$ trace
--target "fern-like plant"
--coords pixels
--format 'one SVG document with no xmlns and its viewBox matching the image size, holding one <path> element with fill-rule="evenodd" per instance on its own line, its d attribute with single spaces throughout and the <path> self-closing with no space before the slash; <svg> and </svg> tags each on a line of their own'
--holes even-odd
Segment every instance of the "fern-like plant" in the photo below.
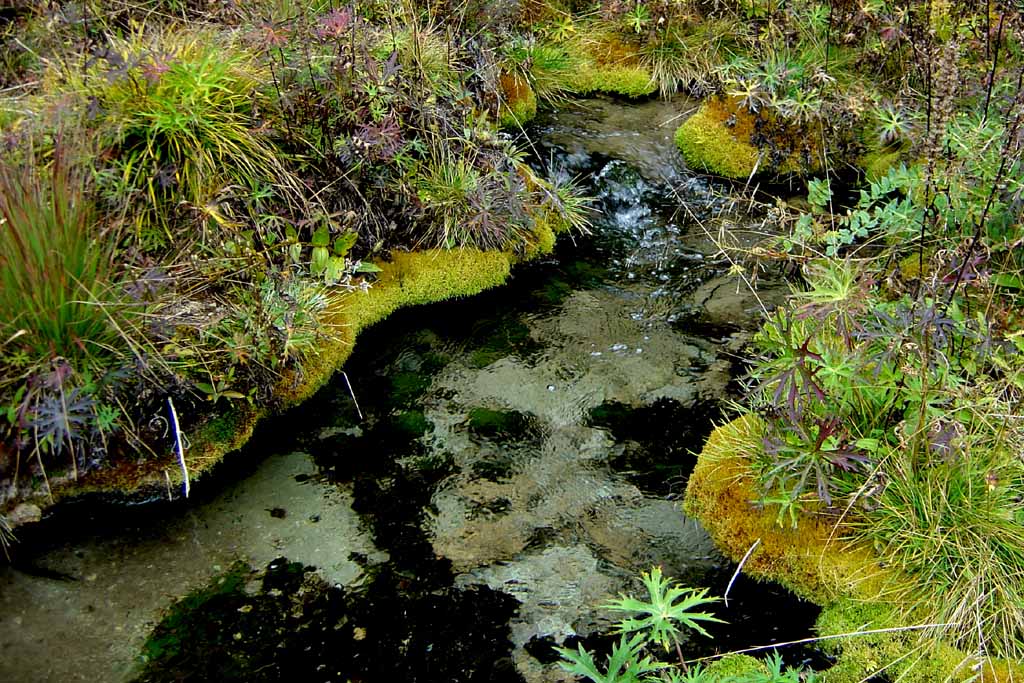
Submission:
<svg viewBox="0 0 1024 683">
<path fill-rule="evenodd" d="M 623 596 L 607 605 L 607 609 L 633 614 L 620 623 L 619 631 L 624 634 L 643 633 L 649 641 L 659 644 L 667 651 L 678 642 L 683 628 L 695 631 L 706 637 L 711 637 L 700 623 L 725 623 L 708 612 L 694 610 L 719 601 L 718 597 L 708 597 L 708 589 L 696 589 L 682 586 L 663 576 L 660 567 L 655 567 L 649 572 L 643 573 L 641 579 L 648 593 L 648 600 L 644 600 Z"/>
<path fill-rule="evenodd" d="M 700 622 L 725 623 L 708 612 L 694 610 L 702 606 L 716 602 L 719 598 L 707 596 L 707 590 L 683 587 L 663 576 L 660 566 L 651 570 L 640 577 L 648 593 L 646 600 L 623 596 L 606 605 L 606 609 L 629 614 L 619 624 L 620 640 L 613 648 L 603 673 L 597 666 L 592 655 L 580 645 L 576 651 L 566 648 L 557 649 L 564 659 L 560 664 L 565 670 L 596 683 L 636 683 L 658 679 L 646 676 L 670 668 L 669 664 L 658 662 L 644 652 L 649 645 L 658 644 L 667 651 L 674 646 L 678 649 L 679 637 L 684 627 L 710 637 Z"/>
<path fill-rule="evenodd" d="M 603 673 L 598 667 L 592 654 L 579 644 L 577 651 L 566 648 L 557 649 L 563 657 L 562 668 L 575 675 L 584 677 L 594 683 L 636 683 L 649 679 L 642 678 L 647 674 L 664 669 L 667 665 L 655 661 L 648 655 L 643 655 L 643 650 L 647 642 L 644 634 L 638 633 L 630 638 L 624 634 L 618 643 L 614 644 Z"/>
</svg>

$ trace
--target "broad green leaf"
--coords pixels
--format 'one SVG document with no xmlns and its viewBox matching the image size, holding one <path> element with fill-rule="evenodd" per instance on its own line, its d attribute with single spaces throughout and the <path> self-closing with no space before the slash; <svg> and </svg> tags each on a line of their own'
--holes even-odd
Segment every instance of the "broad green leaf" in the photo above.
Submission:
<svg viewBox="0 0 1024 683">
<path fill-rule="evenodd" d="M 357 232 L 347 232 L 335 239 L 333 247 L 333 251 L 336 256 L 345 256 L 348 252 L 355 244 L 358 238 Z"/>
<path fill-rule="evenodd" d="M 1019 290 L 1024 289 L 1024 280 L 1019 273 L 1007 273 L 995 273 L 991 275 L 991 282 L 997 286 L 1006 288 Z"/>
<path fill-rule="evenodd" d="M 318 246 L 313 248 L 310 266 L 310 271 L 315 274 L 323 273 L 327 267 L 330 256 L 327 247 Z"/>
<path fill-rule="evenodd" d="M 365 261 L 360 261 L 354 266 L 353 272 L 360 273 L 375 273 L 382 272 L 382 268 L 371 262 Z"/>
<path fill-rule="evenodd" d="M 326 248 L 330 242 L 330 237 L 328 225 L 322 225 L 317 228 L 313 234 L 311 241 L 312 246 L 317 247 Z"/>
</svg>

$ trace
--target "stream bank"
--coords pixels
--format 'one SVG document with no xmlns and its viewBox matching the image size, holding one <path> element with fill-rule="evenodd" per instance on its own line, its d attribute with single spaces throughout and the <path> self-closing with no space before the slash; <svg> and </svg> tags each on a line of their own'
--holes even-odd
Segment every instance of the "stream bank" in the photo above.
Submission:
<svg viewBox="0 0 1024 683">
<path fill-rule="evenodd" d="M 11 680 L 204 680 L 270 680 L 298 675 L 311 680 L 562 680 L 551 647 L 581 640 L 598 644 L 611 623 L 599 606 L 621 592 L 635 591 L 635 575 L 655 564 L 685 583 L 723 592 L 734 570 L 697 523 L 682 515 L 678 502 L 695 456 L 728 394 L 736 354 L 761 309 L 737 287 L 711 238 L 720 232 L 756 238 L 756 220 L 730 210 L 729 191 L 687 173 L 670 144 L 672 125 L 659 125 L 686 103 L 630 105 L 596 100 L 579 103 L 537 124 L 535 154 L 557 161 L 567 174 L 583 174 L 599 204 L 592 236 L 562 241 L 552 258 L 517 269 L 508 285 L 470 299 L 400 312 L 362 334 L 345 372 L 300 406 L 260 426 L 237 462 L 262 462 L 253 473 L 222 492 L 127 526 L 113 519 L 115 531 L 84 538 L 68 530 L 68 545 L 22 549 L 20 569 L 2 570 L 2 660 Z M 691 656 L 806 636 L 817 610 L 780 589 L 753 584 L 740 576 L 713 640 L 683 643 Z M 782 295 L 782 285 L 764 287 L 762 301 Z M 198 589 L 191 597 L 160 618 L 173 599 Z M 202 667 L 223 660 L 231 666 L 212 673 Z"/>
</svg>

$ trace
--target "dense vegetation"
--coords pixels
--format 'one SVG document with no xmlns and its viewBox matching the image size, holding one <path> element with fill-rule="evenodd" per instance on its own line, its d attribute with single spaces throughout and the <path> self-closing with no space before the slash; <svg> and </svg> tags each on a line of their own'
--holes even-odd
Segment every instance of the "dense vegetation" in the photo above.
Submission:
<svg viewBox="0 0 1024 683">
<path fill-rule="evenodd" d="M 552 228 L 585 226 L 585 209 L 567 178 L 548 180 L 533 172 L 513 141 L 497 131 L 505 24 L 444 27 L 430 8 L 269 2 L 212 8 L 179 2 L 87 3 L 27 4 L 10 12 L 4 24 L 3 168 L 0 172 L 1 274 L 0 399 L 5 415 L 0 475 L 17 483 L 58 470 L 74 476 L 119 460 L 164 455 L 174 440 L 168 400 L 187 429 L 204 413 L 229 409 L 232 402 L 273 404 L 282 384 L 295 378 L 324 341 L 336 336 L 329 312 L 371 285 L 376 260 L 396 249 L 473 248 L 528 253 L 549 241 Z"/>
<path fill-rule="evenodd" d="M 518 134 L 538 108 L 598 90 L 632 98 L 687 92 L 705 99 L 700 111 L 679 128 L 677 143 L 691 166 L 735 178 L 808 178 L 806 204 L 770 207 L 772 235 L 736 266 L 750 282 L 765 267 L 787 271 L 796 285 L 789 305 L 771 313 L 754 341 L 748 409 L 763 417 L 763 447 L 754 464 L 763 504 L 777 511 L 779 524 L 796 525 L 808 515 L 830 515 L 842 533 L 870 542 L 902 578 L 891 594 L 914 620 L 943 625 L 949 640 L 966 649 L 1020 660 L 1024 655 L 1024 377 L 1022 181 L 1024 26 L 1019 8 L 1001 2 L 757 0 L 471 0 L 467 3 L 265 0 L 241 3 L 176 0 L 16 3 L 0 18 L 0 156 L 0 476 L 13 484 L 0 503 L 17 502 L 19 482 L 43 482 L 167 454 L 175 438 L 167 408 L 174 405 L 185 429 L 243 402 L 272 405 L 335 330 L 330 312 L 373 285 L 374 273 L 390 253 L 425 248 L 499 250 L 526 257 L 550 246 L 552 228 L 586 228 L 586 206 L 568 179 L 532 170 Z"/>
</svg>

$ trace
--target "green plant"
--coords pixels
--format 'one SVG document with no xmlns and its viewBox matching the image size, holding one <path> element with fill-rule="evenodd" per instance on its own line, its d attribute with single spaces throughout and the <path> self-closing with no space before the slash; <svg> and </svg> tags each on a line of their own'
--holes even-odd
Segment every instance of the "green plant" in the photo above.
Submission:
<svg viewBox="0 0 1024 683">
<path fill-rule="evenodd" d="M 640 0 L 636 0 L 631 8 L 623 14 L 623 20 L 626 26 L 634 33 L 639 34 L 643 32 L 651 21 L 651 17 L 647 6 Z"/>
<path fill-rule="evenodd" d="M 817 683 L 820 679 L 816 673 L 796 668 L 785 669 L 781 656 L 776 650 L 764 661 L 765 671 L 754 671 L 740 675 L 723 677 L 719 679 L 719 683 Z"/>
<path fill-rule="evenodd" d="M 947 427 L 947 434 L 931 431 L 937 457 L 925 464 L 906 452 L 893 451 L 887 454 L 884 489 L 874 500 L 872 512 L 854 525 L 859 535 L 873 542 L 882 560 L 896 566 L 913 578 L 892 587 L 894 601 L 915 618 L 941 625 L 950 641 L 964 648 L 1016 659 L 1024 655 L 1024 589 L 1019 578 L 1024 572 L 1024 467 L 1009 449 L 1020 443 L 1021 434 L 1012 435 L 1015 441 L 990 444 L 982 442 L 983 433 L 958 432 Z"/>
<path fill-rule="evenodd" d="M 913 130 L 913 119 L 907 112 L 891 104 L 886 103 L 875 107 L 872 113 L 876 121 L 877 130 L 876 139 L 878 144 L 883 147 L 891 146 L 906 143 Z"/>
<path fill-rule="evenodd" d="M 98 129 L 102 142 L 110 147 L 110 164 L 99 173 L 100 185 L 109 204 L 136 225 L 137 235 L 150 246 L 173 243 L 172 219 L 181 209 L 216 215 L 215 198 L 225 185 L 235 182 L 244 185 L 260 178 L 287 194 L 295 186 L 266 137 L 257 132 L 253 117 L 270 74 L 251 53 L 231 39 L 210 31 L 152 33 L 140 31 L 112 41 L 87 70 L 62 72 L 58 76 L 80 97 L 89 125 Z M 157 225 L 164 234 L 152 231 Z"/>
<path fill-rule="evenodd" d="M 776 653 L 763 664 L 750 657 L 730 655 L 706 668 L 700 664 L 687 665 L 683 657 L 680 638 L 684 628 L 711 637 L 702 624 L 724 622 L 706 611 L 695 611 L 701 607 L 718 602 L 718 597 L 708 597 L 706 589 L 686 588 L 664 577 L 658 566 L 640 576 L 647 593 L 646 600 L 622 596 L 605 607 L 629 615 L 620 620 L 616 631 L 620 636 L 619 642 L 614 644 L 603 668 L 598 666 L 593 654 L 580 645 L 575 649 L 557 648 L 562 657 L 559 665 L 570 673 L 596 683 L 797 683 L 801 681 L 816 681 L 814 674 L 798 669 L 784 670 L 781 658 Z M 657 660 L 647 651 L 654 646 L 664 654 L 674 649 L 679 661 L 670 663 Z"/>
<path fill-rule="evenodd" d="M 195 382 L 195 387 L 205 394 L 208 401 L 215 405 L 222 398 L 228 400 L 245 399 L 246 395 L 234 390 L 232 387 L 234 383 L 234 368 L 230 368 L 226 376 L 219 379 L 209 374 L 209 382 Z"/>
<path fill-rule="evenodd" d="M 702 75 L 700 64 L 695 58 L 700 53 L 680 33 L 673 29 L 668 29 L 650 40 L 641 48 L 641 59 L 651 72 L 652 79 L 656 82 L 661 96 L 667 98 L 674 94 L 679 88 Z"/>
<path fill-rule="evenodd" d="M 622 596 L 606 606 L 609 610 L 636 614 L 622 620 L 619 625 L 619 631 L 624 634 L 642 633 L 647 641 L 661 645 L 665 651 L 680 644 L 678 639 L 682 628 L 693 630 L 707 637 L 711 637 L 700 622 L 724 623 L 706 611 L 693 611 L 699 607 L 717 602 L 718 598 L 707 598 L 707 590 L 682 587 L 663 576 L 660 567 L 655 567 L 650 571 L 642 574 L 641 579 L 648 593 L 647 600 Z"/>
<path fill-rule="evenodd" d="M 330 325 L 321 319 L 321 314 L 337 296 L 322 283 L 295 276 L 277 277 L 271 276 L 266 278 L 256 287 L 235 290 L 229 313 L 210 329 L 200 331 L 199 344 L 212 343 L 221 354 L 227 349 L 229 362 L 236 367 L 251 365 L 268 369 L 272 372 L 316 353 L 319 341 L 332 334 Z"/>
<path fill-rule="evenodd" d="M 645 653 L 645 648 L 657 644 L 666 652 L 674 645 L 678 653 L 681 629 L 691 629 L 710 638 L 702 623 L 724 623 L 709 613 L 694 609 L 717 602 L 718 598 L 708 598 L 706 589 L 685 588 L 663 577 L 660 567 L 655 567 L 649 572 L 643 573 L 641 579 L 647 591 L 647 600 L 622 596 L 605 607 L 611 610 L 630 614 L 619 622 L 617 632 L 621 634 L 619 642 L 614 645 L 603 674 L 596 666 L 592 655 L 580 645 L 577 651 L 566 648 L 557 649 L 564 659 L 560 664 L 567 672 L 583 676 L 596 683 L 633 683 L 657 680 L 646 675 L 668 668 L 668 664 L 658 662 Z"/>
<path fill-rule="evenodd" d="M 432 91 L 442 95 L 453 95 L 460 92 L 459 74 L 454 63 L 451 47 L 441 27 L 430 24 L 423 24 L 415 14 L 407 11 L 403 13 L 403 25 L 398 31 L 385 33 L 380 36 L 381 42 L 371 52 L 378 60 L 386 60 L 392 53 L 396 54 L 403 69 L 415 75 L 418 81 L 429 84 Z"/>
<path fill-rule="evenodd" d="M 802 511 L 830 506 L 843 522 L 836 534 L 849 533 L 873 544 L 883 563 L 896 569 L 886 591 L 906 622 L 934 624 L 944 640 L 966 650 L 1015 659 L 1024 654 L 1024 633 L 1018 577 L 1024 569 L 1022 465 L 1018 456 L 1024 436 L 1017 414 L 1022 401 L 1020 330 L 1018 279 L 1021 265 L 1007 239 L 1020 243 L 1019 207 L 1010 199 L 1019 193 L 1020 148 L 1007 134 L 1020 125 L 1020 117 L 985 115 L 972 106 L 953 116 L 948 93 L 931 105 L 947 107 L 931 118 L 932 132 L 924 144 L 926 163 L 894 169 L 863 187 L 855 206 L 834 214 L 832 191 L 822 183 L 808 184 L 810 211 L 800 216 L 781 244 L 805 258 L 819 248 L 823 257 L 804 265 L 806 288 L 795 293 L 787 309 L 771 315 L 755 341 L 762 354 L 752 371 L 759 383 L 755 404 L 768 419 L 767 439 L 754 465 L 763 487 L 761 503 L 779 505 L 779 522 L 798 523 Z M 872 112 L 882 145 L 907 147 L 914 132 L 913 116 L 885 105 Z"/>
<path fill-rule="evenodd" d="M 471 148 L 459 153 L 446 144 L 435 141 L 432 145 L 429 157 L 419 164 L 411 181 L 417 197 L 429 214 L 428 223 L 423 238 L 424 243 L 446 248 L 474 246 L 484 249 L 500 248 L 521 242 L 526 231 L 521 180 L 516 174 L 486 168 L 487 159 L 479 155 L 477 149 Z"/>
<path fill-rule="evenodd" d="M 643 655 L 643 649 L 646 643 L 645 634 L 639 633 L 630 638 L 623 634 L 619 642 L 615 644 L 605 666 L 605 671 L 601 672 L 593 659 L 593 655 L 580 645 L 576 651 L 565 648 L 558 649 L 563 659 L 559 665 L 571 674 L 584 677 L 594 683 L 639 683 L 650 679 L 645 675 L 664 669 L 666 665 L 656 662 L 648 655 Z"/>
<path fill-rule="evenodd" d="M 585 234 L 589 232 L 593 210 L 593 199 L 582 192 L 577 178 L 573 178 L 563 173 L 553 172 L 546 178 L 541 178 L 524 164 L 518 164 L 518 171 L 526 178 L 528 186 L 537 188 L 536 192 L 540 197 L 538 205 L 553 221 L 556 226 L 556 231 L 569 230 Z"/>
<path fill-rule="evenodd" d="M 570 79 L 573 72 L 579 65 L 569 51 L 561 46 L 531 37 L 513 40 L 503 50 L 503 68 L 524 78 L 539 100 L 550 104 L 564 101 L 570 88 Z"/>
<path fill-rule="evenodd" d="M 64 154 L 59 150 L 49 171 L 31 167 L 0 166 L 0 335 L 7 343 L 3 351 L 4 357 L 18 350 L 27 354 L 27 362 L 36 363 L 62 356 L 83 368 L 121 353 L 123 346 L 115 321 L 124 310 L 116 289 L 114 261 L 117 232 L 102 229 L 96 220 L 82 174 L 69 168 Z"/>
</svg>

